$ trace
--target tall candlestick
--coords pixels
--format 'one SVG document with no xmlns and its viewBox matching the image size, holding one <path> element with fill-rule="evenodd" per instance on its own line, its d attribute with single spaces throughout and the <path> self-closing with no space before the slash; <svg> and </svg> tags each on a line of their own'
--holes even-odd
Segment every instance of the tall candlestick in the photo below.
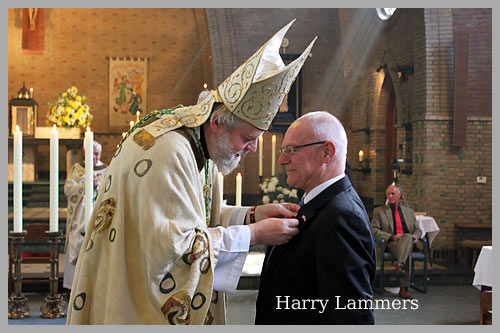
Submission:
<svg viewBox="0 0 500 333">
<path fill-rule="evenodd" d="M 242 187 L 242 177 L 241 173 L 238 173 L 236 177 L 236 200 L 235 205 L 237 206 L 241 206 Z"/>
<path fill-rule="evenodd" d="M 271 176 L 275 176 L 275 172 L 276 154 L 276 137 L 274 134 L 272 137 L 272 161 L 271 172 Z"/>
<path fill-rule="evenodd" d="M 259 140 L 259 161 L 259 176 L 263 176 L 263 138 L 261 135 L 258 140 Z"/>
<path fill-rule="evenodd" d="M 87 127 L 87 131 L 85 133 L 84 143 L 85 155 L 85 196 L 84 200 L 85 208 L 85 213 L 84 217 L 85 219 L 85 223 L 88 224 L 91 216 L 93 205 L 92 206 L 93 188 L 93 132 L 90 131 L 90 127 Z"/>
<path fill-rule="evenodd" d="M 222 172 L 218 172 L 218 176 L 220 192 L 221 196 L 221 201 L 223 200 L 224 184 L 224 176 Z"/>
<path fill-rule="evenodd" d="M 14 198 L 13 206 L 14 220 L 13 231 L 18 233 L 22 232 L 23 225 L 22 216 L 22 131 L 19 130 L 19 126 L 16 125 L 16 130 L 14 133 L 13 160 L 14 164 L 14 184 L 13 182 Z"/>
<path fill-rule="evenodd" d="M 138 110 L 136 113 L 136 122 L 139 122 L 140 113 Z"/>
<path fill-rule="evenodd" d="M 59 191 L 58 187 L 59 183 L 58 171 L 59 143 L 58 132 L 55 124 L 50 134 L 50 207 L 49 230 L 51 232 L 58 232 L 58 209 Z"/>
</svg>

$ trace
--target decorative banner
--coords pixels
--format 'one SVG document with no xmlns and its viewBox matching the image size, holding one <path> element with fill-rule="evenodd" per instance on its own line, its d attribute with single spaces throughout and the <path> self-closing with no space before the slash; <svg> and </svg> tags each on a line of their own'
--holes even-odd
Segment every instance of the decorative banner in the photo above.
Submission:
<svg viewBox="0 0 500 333">
<path fill-rule="evenodd" d="M 127 129 L 130 121 L 136 118 L 137 111 L 141 112 L 140 116 L 143 117 L 147 109 L 146 105 L 147 97 L 147 58 L 110 58 L 109 69 L 109 125 L 110 129 L 120 130 Z"/>
</svg>

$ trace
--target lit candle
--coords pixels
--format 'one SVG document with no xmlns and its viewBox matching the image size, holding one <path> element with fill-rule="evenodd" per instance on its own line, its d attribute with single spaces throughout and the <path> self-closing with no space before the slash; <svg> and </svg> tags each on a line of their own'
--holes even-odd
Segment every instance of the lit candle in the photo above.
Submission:
<svg viewBox="0 0 500 333">
<path fill-rule="evenodd" d="M 203 88 L 206 89 L 207 89 L 207 85 L 208 84 L 204 83 Z"/>
<path fill-rule="evenodd" d="M 59 190 L 58 185 L 59 181 L 58 174 L 58 162 L 59 148 L 58 150 L 59 143 L 58 132 L 55 124 L 50 134 L 50 207 L 49 230 L 51 232 L 58 232 L 58 204 L 59 196 L 58 198 Z"/>
<path fill-rule="evenodd" d="M 136 122 L 139 122 L 140 113 L 138 110 L 136 113 Z"/>
<path fill-rule="evenodd" d="M 224 176 L 222 172 L 218 172 L 219 188 L 220 188 L 221 198 L 221 202 L 223 199 L 224 186 L 223 188 L 224 181 Z"/>
<path fill-rule="evenodd" d="M 29 95 L 32 100 L 33 97 L 33 88 L 30 88 L 30 92 Z"/>
<path fill-rule="evenodd" d="M 274 134 L 272 137 L 272 161 L 271 172 L 271 176 L 275 176 L 275 172 L 276 154 L 276 137 Z"/>
<path fill-rule="evenodd" d="M 364 158 L 364 152 L 363 150 L 359 150 L 359 154 L 358 152 L 359 158 L 359 162 L 362 162 Z"/>
<path fill-rule="evenodd" d="M 241 206 L 242 187 L 242 177 L 241 173 L 238 173 L 236 177 L 236 201 L 235 205 L 237 206 Z"/>
<path fill-rule="evenodd" d="M 261 135 L 258 140 L 259 140 L 259 176 L 263 176 L 263 138 Z"/>
<path fill-rule="evenodd" d="M 122 132 L 122 137 L 125 137 L 127 133 L 126 132 Z"/>
<path fill-rule="evenodd" d="M 129 123 L 130 127 L 131 130 L 134 125 L 134 121 L 130 121 Z"/>
<path fill-rule="evenodd" d="M 19 126 L 16 124 L 16 131 L 14 132 L 13 163 L 14 161 L 14 182 L 13 186 L 14 194 L 13 210 L 14 216 L 14 220 L 13 231 L 18 233 L 22 232 L 22 170 L 22 131 L 19 130 Z"/>
<path fill-rule="evenodd" d="M 90 131 L 90 127 L 87 127 L 84 140 L 85 160 L 85 196 L 84 200 L 85 208 L 85 213 L 84 217 L 85 219 L 85 223 L 88 224 L 89 222 L 92 210 L 93 184 L 93 132 Z"/>
</svg>

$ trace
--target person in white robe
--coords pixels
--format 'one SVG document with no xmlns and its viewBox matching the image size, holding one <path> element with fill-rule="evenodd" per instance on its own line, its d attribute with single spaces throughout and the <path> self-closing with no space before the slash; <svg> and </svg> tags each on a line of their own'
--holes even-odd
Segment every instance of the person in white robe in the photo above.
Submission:
<svg viewBox="0 0 500 333">
<path fill-rule="evenodd" d="M 81 163 L 75 163 L 69 170 L 64 187 L 64 192 L 67 198 L 68 203 L 67 208 L 66 233 L 64 271 L 63 288 L 71 289 L 76 264 L 85 232 L 85 224 L 84 217 L 85 205 L 84 201 L 85 191 L 85 162 Z M 97 196 L 97 192 L 105 173 L 107 165 L 100 160 L 102 152 L 102 147 L 97 141 L 93 141 L 93 158 L 94 190 L 93 197 Z"/>
<path fill-rule="evenodd" d="M 220 85 L 199 103 L 192 106 L 154 111 L 142 119 L 131 129 L 118 145 L 99 192 L 79 256 L 69 302 L 67 324 L 154 324 L 224 324 L 226 320 L 226 292 L 235 292 L 249 248 L 255 244 L 275 245 L 285 243 L 298 233 L 298 221 L 294 218 L 300 206 L 293 204 L 271 204 L 255 207 L 235 207 L 222 204 L 218 180 L 218 169 L 227 175 L 237 166 L 242 155 L 257 149 L 257 140 L 270 125 L 281 103 L 312 48 L 314 40 L 298 59 L 286 66 L 279 55 L 279 46 L 292 21 L 267 42 Z"/>
</svg>

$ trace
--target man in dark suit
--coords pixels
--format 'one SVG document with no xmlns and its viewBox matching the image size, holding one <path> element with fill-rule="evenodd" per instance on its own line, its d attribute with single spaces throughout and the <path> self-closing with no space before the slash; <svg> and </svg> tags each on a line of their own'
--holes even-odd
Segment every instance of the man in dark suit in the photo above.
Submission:
<svg viewBox="0 0 500 333">
<path fill-rule="evenodd" d="M 416 220 L 413 209 L 400 205 L 401 191 L 399 187 L 395 185 L 389 185 L 386 190 L 387 205 L 375 208 L 373 213 L 372 228 L 374 237 L 384 239 L 386 243 L 386 250 L 398 257 L 395 270 L 400 276 L 400 287 L 399 296 L 404 299 L 411 299 L 412 297 L 408 290 L 410 283 L 410 263 L 413 244 L 417 242 L 422 233 Z"/>
<path fill-rule="evenodd" d="M 360 199 L 348 178 L 344 175 L 347 146 L 347 137 L 342 124 L 331 114 L 319 111 L 309 113 L 294 121 L 285 134 L 279 163 L 286 167 L 288 184 L 304 190 L 303 205 L 297 215 L 299 222 L 299 234 L 293 237 L 287 244 L 268 248 L 262 270 L 256 308 L 256 324 L 374 324 L 373 310 L 366 306 L 373 298 L 372 286 L 376 268 L 375 247 L 368 216 Z"/>
</svg>

